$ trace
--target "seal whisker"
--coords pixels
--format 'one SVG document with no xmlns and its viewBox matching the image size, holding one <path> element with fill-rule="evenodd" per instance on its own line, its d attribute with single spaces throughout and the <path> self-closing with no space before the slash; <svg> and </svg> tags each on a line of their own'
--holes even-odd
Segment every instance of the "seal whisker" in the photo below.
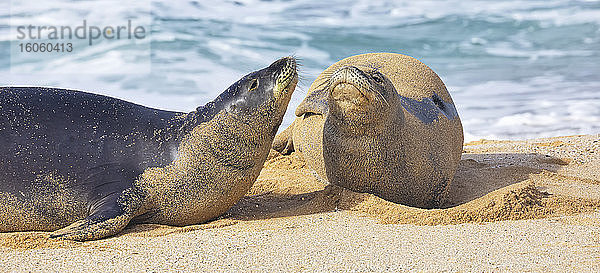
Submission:
<svg viewBox="0 0 600 273">
<path fill-rule="evenodd" d="M 298 83 L 297 88 L 302 88 L 304 86 L 308 86 L 308 79 L 304 78 L 299 78 L 298 81 L 299 85 Z"/>
<path fill-rule="evenodd" d="M 359 64 L 355 64 L 355 66 L 366 67 L 372 69 L 374 71 L 380 72 L 378 71 L 384 66 L 380 64 L 378 65 L 373 63 L 369 63 L 363 64 L 365 63 L 361 63 Z"/>
<path fill-rule="evenodd" d="M 307 92 L 307 91 L 303 86 L 299 85 L 298 84 L 296 88 L 300 90 L 302 94 L 303 93 L 306 94 Z"/>
<path fill-rule="evenodd" d="M 371 87 L 369 90 L 372 92 L 376 93 L 385 103 L 389 108 L 391 106 L 387 100 L 383 95 L 383 93 L 382 95 L 380 91 L 375 88 Z"/>
<path fill-rule="evenodd" d="M 328 81 L 323 81 L 314 87 L 316 88 L 314 89 L 320 89 L 322 87 L 327 87 L 323 89 L 328 89 L 330 86 L 330 82 Z"/>
</svg>

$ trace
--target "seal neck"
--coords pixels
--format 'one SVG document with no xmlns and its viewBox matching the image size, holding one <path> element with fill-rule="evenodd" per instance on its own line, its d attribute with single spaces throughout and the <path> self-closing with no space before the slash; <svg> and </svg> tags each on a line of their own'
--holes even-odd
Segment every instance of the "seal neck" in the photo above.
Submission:
<svg viewBox="0 0 600 273">
<path fill-rule="evenodd" d="M 191 132 L 195 127 L 203 123 L 207 122 L 211 120 L 221 111 L 227 106 L 231 99 L 227 99 L 227 96 L 222 94 L 212 101 L 203 106 L 198 107 L 196 110 L 189 113 L 184 118 L 173 124 L 174 130 L 173 134 L 176 134 L 178 140 L 182 140 L 184 136 Z"/>
</svg>

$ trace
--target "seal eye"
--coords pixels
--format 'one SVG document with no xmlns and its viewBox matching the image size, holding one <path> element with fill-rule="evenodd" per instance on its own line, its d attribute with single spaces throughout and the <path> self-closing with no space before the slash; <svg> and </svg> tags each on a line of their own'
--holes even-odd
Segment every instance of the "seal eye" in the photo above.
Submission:
<svg viewBox="0 0 600 273">
<path fill-rule="evenodd" d="M 378 71 L 376 74 L 375 72 L 372 76 L 375 82 L 377 82 L 379 84 L 383 84 L 384 82 L 383 77 Z"/>
<path fill-rule="evenodd" d="M 258 87 L 259 83 L 258 85 L 258 80 L 256 79 L 252 79 L 252 83 L 250 84 L 249 91 L 251 91 L 255 90 Z"/>
</svg>

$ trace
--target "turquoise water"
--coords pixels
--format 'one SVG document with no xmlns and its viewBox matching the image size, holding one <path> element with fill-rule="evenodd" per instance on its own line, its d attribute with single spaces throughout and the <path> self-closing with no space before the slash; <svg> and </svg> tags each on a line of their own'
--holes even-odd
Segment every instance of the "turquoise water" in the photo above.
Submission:
<svg viewBox="0 0 600 273">
<path fill-rule="evenodd" d="M 308 1 L 302 0 L 280 1 L 136 1 L 128 4 L 108 1 L 49 1 L 39 2 L 14 0 L 0 9 L 0 85 L 40 85 L 87 90 L 118 97 L 153 107 L 174 110 L 189 111 L 215 97 L 229 85 L 246 73 L 263 67 L 280 57 L 292 54 L 302 59 L 301 75 L 303 79 L 292 100 L 284 125 L 291 122 L 294 109 L 304 96 L 310 84 L 322 70 L 339 59 L 355 54 L 381 51 L 403 53 L 419 59 L 436 71 L 445 82 L 455 101 L 464 126 L 467 141 L 482 138 L 515 139 L 578 134 L 600 134 L 600 1 Z M 80 22 L 84 18 L 100 18 L 105 25 L 133 17 L 147 24 L 151 34 L 144 42 L 136 44 L 101 41 L 96 45 L 50 59 L 36 60 L 10 53 L 10 43 L 16 39 L 10 27 L 37 22 L 56 24 L 63 22 Z"/>
</svg>

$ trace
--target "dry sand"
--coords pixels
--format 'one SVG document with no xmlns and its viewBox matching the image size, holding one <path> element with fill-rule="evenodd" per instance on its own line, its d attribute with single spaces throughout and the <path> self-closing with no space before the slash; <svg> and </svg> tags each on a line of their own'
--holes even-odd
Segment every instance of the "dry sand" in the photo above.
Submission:
<svg viewBox="0 0 600 273">
<path fill-rule="evenodd" d="M 445 197 L 445 209 L 423 210 L 390 203 L 372 195 L 351 192 L 337 187 L 325 186 L 316 179 L 298 154 L 283 156 L 273 151 L 258 180 L 245 198 L 220 219 L 206 224 L 179 228 L 159 225 L 137 225 L 112 238 L 84 243 L 48 239 L 44 232 L 0 233 L 0 271 L 129 271 L 204 270 L 274 270 L 295 271 L 312 270 L 367 271 L 551 271 L 600 272 L 600 135 L 587 135 L 520 141 L 499 141 L 483 140 L 465 144 L 461 163 L 454 182 Z"/>
</svg>

